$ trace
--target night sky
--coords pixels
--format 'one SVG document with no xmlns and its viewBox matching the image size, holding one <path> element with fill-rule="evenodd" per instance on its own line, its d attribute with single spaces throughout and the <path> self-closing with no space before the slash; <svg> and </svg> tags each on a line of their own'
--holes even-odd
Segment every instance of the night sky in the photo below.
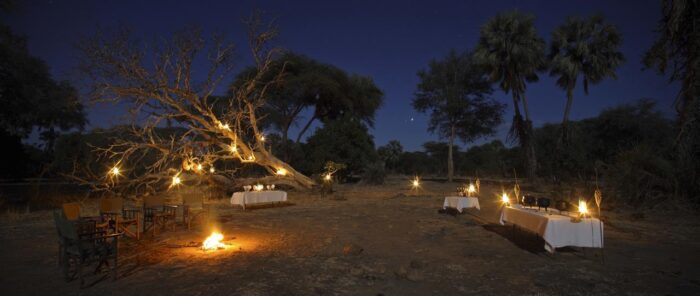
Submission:
<svg viewBox="0 0 700 296">
<path fill-rule="evenodd" d="M 480 26 L 489 18 L 501 11 L 514 9 L 535 14 L 538 33 L 548 41 L 552 30 L 570 15 L 588 16 L 599 11 L 622 32 L 623 38 L 622 50 L 627 62 L 617 70 L 618 80 L 609 80 L 591 87 L 589 95 L 585 97 L 580 84 L 575 91 L 572 119 L 580 119 L 597 115 L 602 109 L 643 98 L 651 98 L 659 102 L 659 107 L 671 117 L 671 105 L 678 88 L 651 70 L 642 71 L 641 57 L 656 38 L 654 31 L 660 15 L 660 1 L 377 1 L 80 1 L 44 1 L 17 1 L 17 10 L 4 18 L 14 31 L 27 36 L 31 53 L 47 61 L 55 78 L 70 80 L 80 86 L 80 78 L 75 71 L 79 56 L 74 46 L 82 36 L 92 35 L 98 27 L 109 29 L 122 25 L 131 28 L 134 33 L 147 39 L 165 35 L 189 25 L 200 25 L 206 33 L 224 32 L 233 40 L 241 44 L 241 64 L 249 64 L 248 53 L 244 46 L 245 31 L 240 19 L 256 8 L 277 19 L 281 34 L 278 43 L 282 47 L 337 66 L 348 72 L 371 76 L 385 94 L 385 102 L 376 115 L 376 124 L 372 132 L 378 147 L 393 139 L 399 140 L 406 150 L 418 150 L 423 142 L 438 139 L 426 131 L 428 116 L 414 112 L 410 105 L 417 82 L 416 72 L 427 65 L 430 59 L 443 57 L 452 47 L 461 50 L 473 48 L 477 41 Z M 565 99 L 565 92 L 557 87 L 554 79 L 543 73 L 538 83 L 528 85 L 527 93 L 535 126 L 561 120 Z M 105 127 L 121 122 L 124 110 L 118 106 L 92 106 L 89 110 L 90 127 Z M 499 91 L 494 93 L 494 98 L 508 104 L 504 122 L 495 138 L 504 139 L 512 116 L 511 97 Z M 289 133 L 295 138 L 298 128 Z"/>
</svg>

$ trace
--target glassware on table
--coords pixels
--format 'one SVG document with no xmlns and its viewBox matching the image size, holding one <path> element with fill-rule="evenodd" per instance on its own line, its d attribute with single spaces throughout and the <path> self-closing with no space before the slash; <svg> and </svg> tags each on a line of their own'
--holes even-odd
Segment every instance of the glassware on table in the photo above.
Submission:
<svg viewBox="0 0 700 296">
<path fill-rule="evenodd" d="M 275 188 L 275 184 L 273 184 L 271 185 L 270 186 L 273 191 Z"/>
<path fill-rule="evenodd" d="M 244 185 L 246 186 L 243 186 L 244 191 L 248 192 L 249 191 L 250 191 L 252 186 L 248 185 Z"/>
</svg>

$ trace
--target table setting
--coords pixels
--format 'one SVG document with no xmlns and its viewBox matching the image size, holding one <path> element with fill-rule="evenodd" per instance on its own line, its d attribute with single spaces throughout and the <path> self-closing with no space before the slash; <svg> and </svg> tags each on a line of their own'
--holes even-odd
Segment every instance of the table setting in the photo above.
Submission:
<svg viewBox="0 0 700 296">
<path fill-rule="evenodd" d="M 472 184 L 467 185 L 469 186 L 458 187 L 458 192 L 454 195 L 446 196 L 443 204 L 443 209 L 453 208 L 462 213 L 464 209 L 473 208 L 480 210 L 477 187 Z"/>
<path fill-rule="evenodd" d="M 270 203 L 285 202 L 287 201 L 287 192 L 278 190 L 275 190 L 275 184 L 269 184 L 267 185 L 259 184 L 253 185 L 246 185 L 242 187 L 244 191 L 238 192 L 234 192 L 231 198 L 231 204 L 240 206 L 245 210 L 246 205 Z"/>
<path fill-rule="evenodd" d="M 504 203 L 500 217 L 500 222 L 503 226 L 507 222 L 537 234 L 545 240 L 545 249 L 549 252 L 554 253 L 556 248 L 568 246 L 599 248 L 603 248 L 603 222 L 591 216 L 585 201 L 579 201 L 578 209 L 574 210 L 568 202 L 556 200 L 554 209 L 549 209 L 553 202 L 547 198 L 524 195 L 518 204 Z"/>
</svg>

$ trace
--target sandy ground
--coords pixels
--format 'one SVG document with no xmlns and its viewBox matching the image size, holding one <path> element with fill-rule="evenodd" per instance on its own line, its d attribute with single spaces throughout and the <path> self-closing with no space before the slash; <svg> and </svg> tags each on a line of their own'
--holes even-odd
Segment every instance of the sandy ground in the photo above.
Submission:
<svg viewBox="0 0 700 296">
<path fill-rule="evenodd" d="M 610 213 L 606 224 L 604 262 L 599 249 L 564 248 L 552 255 L 543 250 L 543 241 L 532 234 L 497 225 L 499 206 L 493 185 L 482 188 L 481 211 L 472 210 L 460 215 L 438 213 L 446 193 L 455 189 L 459 184 L 425 183 L 420 193 L 410 193 L 404 180 L 395 180 L 384 186 L 345 185 L 335 187 L 339 191 L 330 197 L 304 193 L 289 193 L 290 205 L 255 209 L 243 211 L 223 203 L 216 204 L 217 222 L 188 231 L 182 226 L 141 241 L 123 240 L 118 280 L 114 281 L 102 274 L 88 276 L 89 287 L 80 291 L 77 281 L 64 282 L 56 264 L 57 256 L 56 232 L 49 213 L 38 213 L 29 218 L 3 219 L 0 228 L 0 285 L 3 295 L 35 294 L 148 295 L 433 295 L 471 294 L 482 295 L 661 295 L 699 295 L 700 288 L 700 219 L 691 216 L 675 217 L 647 214 L 643 220 L 632 221 L 626 213 Z M 185 245 L 203 240 L 211 231 L 210 227 L 218 227 L 224 234 L 228 249 L 206 252 Z"/>
</svg>

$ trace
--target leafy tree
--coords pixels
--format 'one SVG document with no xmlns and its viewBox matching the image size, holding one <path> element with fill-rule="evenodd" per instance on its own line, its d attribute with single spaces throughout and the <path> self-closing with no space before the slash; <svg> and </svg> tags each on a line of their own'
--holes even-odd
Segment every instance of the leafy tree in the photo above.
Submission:
<svg viewBox="0 0 700 296">
<path fill-rule="evenodd" d="M 478 173 L 480 176 L 485 175 L 500 176 L 513 168 L 506 158 L 506 151 L 507 149 L 500 140 L 494 140 L 492 141 L 481 145 L 473 146 L 463 153 L 461 162 L 460 163 L 460 169 L 469 173 Z"/>
<path fill-rule="evenodd" d="M 379 156 L 384 162 L 389 169 L 395 169 L 400 157 L 403 152 L 403 148 L 400 142 L 396 140 L 391 140 L 385 145 L 378 148 L 377 152 Z"/>
<path fill-rule="evenodd" d="M 453 50 L 442 60 L 435 60 L 431 61 L 427 70 L 419 70 L 418 75 L 420 80 L 412 104 L 415 109 L 420 112 L 430 112 L 430 121 L 428 130 L 433 133 L 437 132 L 440 137 L 448 139 L 447 173 L 448 179 L 451 183 L 454 174 L 453 147 L 456 138 L 466 142 L 470 142 L 480 137 L 493 134 L 496 126 L 501 122 L 504 106 L 491 98 L 492 88 L 483 71 L 475 63 L 470 52 L 458 53 Z"/>
<path fill-rule="evenodd" d="M 316 95 L 326 89 L 333 88 L 327 79 L 323 79 L 326 74 L 327 66 L 317 62 L 303 55 L 287 52 L 271 63 L 269 72 L 267 72 L 260 87 L 267 87 L 267 97 L 262 112 L 267 115 L 261 120 L 261 125 L 265 127 L 270 126 L 280 131 L 281 137 L 281 147 L 284 161 L 290 161 L 289 129 L 294 125 L 298 124 L 301 118 L 300 113 L 314 104 Z M 237 76 L 232 88 L 246 81 L 256 73 L 256 68 L 250 67 Z"/>
<path fill-rule="evenodd" d="M 539 79 L 537 72 L 546 69 L 545 49 L 545 41 L 537 34 L 534 24 L 534 16 L 515 11 L 498 14 L 483 25 L 480 32 L 480 37 L 474 53 L 475 57 L 479 64 L 485 66 L 492 82 L 498 82 L 501 89 L 512 94 L 513 104 L 515 112 L 511 129 L 511 135 L 517 137 L 526 155 L 527 161 L 527 172 L 530 177 L 536 177 L 537 162 L 534 144 L 532 140 L 533 132 L 532 123 L 525 94 L 526 82 L 535 82 Z M 526 121 L 523 122 L 519 105 L 522 101 Z"/>
<path fill-rule="evenodd" d="M 9 27 L 0 25 L 0 107 L 0 137 L 5 148 L 0 164 L 0 173 L 3 177 L 22 178 L 38 172 L 38 167 L 52 154 L 55 140 L 61 131 L 66 131 L 75 128 L 82 129 L 86 123 L 85 114 L 76 90 L 65 81 L 57 82 L 51 78 L 48 67 L 44 61 L 29 54 L 25 38 L 13 33 Z M 23 145 L 22 140 L 26 139 L 33 131 L 37 131 L 44 142 L 44 154 L 36 158 L 35 147 Z M 9 1 L 3 1 L 0 5 L 0 10 L 9 11 L 13 3 Z"/>
<path fill-rule="evenodd" d="M 14 34 L 5 26 L 0 26 L 0 106 L 0 127 L 8 133 L 16 135 L 23 138 L 29 135 L 34 129 L 38 129 L 41 139 L 45 140 L 45 150 L 51 151 L 59 130 L 82 129 L 86 123 L 85 113 L 78 97 L 77 90 L 65 81 L 57 82 L 52 79 L 48 67 L 44 61 L 30 55 L 28 51 L 25 38 Z"/>
<path fill-rule="evenodd" d="M 320 120 L 325 123 L 331 121 L 341 118 L 347 115 L 356 118 L 372 127 L 374 122 L 374 114 L 381 104 L 383 99 L 383 92 L 376 86 L 371 78 L 365 76 L 355 75 L 348 76 L 345 72 L 333 66 L 327 65 L 326 76 L 320 79 L 325 80 L 331 87 L 318 91 L 314 97 L 313 102 L 314 111 L 313 114 L 304 126 L 298 135 L 296 141 L 298 143 L 312 123 L 316 120 Z"/>
<path fill-rule="evenodd" d="M 659 35 L 657 40 L 645 55 L 644 60 L 646 67 L 655 69 L 661 74 L 670 74 L 671 81 L 681 81 L 681 89 L 675 101 L 676 108 L 678 115 L 678 131 L 676 139 L 676 172 L 679 183 L 696 185 L 683 186 L 682 193 L 698 202 L 700 194 L 700 164 L 700 30 L 700 1 L 694 0 L 664 0 L 662 4 L 662 18 L 659 23 L 658 31 Z"/>
<path fill-rule="evenodd" d="M 555 30 L 552 34 L 549 57 L 550 61 L 550 75 L 558 77 L 557 85 L 566 91 L 567 99 L 562 124 L 562 138 L 566 144 L 568 138 L 567 125 L 573 100 L 573 92 L 580 75 L 582 79 L 584 93 L 588 94 L 589 84 L 597 84 L 607 77 L 616 79 L 615 69 L 624 61 L 623 55 L 619 50 L 621 35 L 613 25 L 604 23 L 604 18 L 600 15 L 595 15 L 587 19 L 575 17 L 569 17 L 566 22 Z"/>
<path fill-rule="evenodd" d="M 676 102 L 676 106 L 681 123 L 686 122 L 691 103 L 696 100 L 700 94 L 700 46 L 700 2 L 693 0 L 679 0 L 675 1 L 665 0 L 662 4 L 662 16 L 657 31 L 659 35 L 658 39 L 646 53 L 643 61 L 646 67 L 655 69 L 661 74 L 670 74 L 671 81 L 681 81 L 681 90 Z"/>
<path fill-rule="evenodd" d="M 369 163 L 379 160 L 374 147 L 373 137 L 368 133 L 368 129 L 359 119 L 345 115 L 344 117 L 325 123 L 323 127 L 318 129 L 308 140 L 304 148 L 307 152 L 308 164 L 306 168 L 307 171 L 317 173 L 323 170 L 324 164 L 330 161 L 347 164 L 347 168 L 341 172 L 347 175 L 360 174 Z"/>
<path fill-rule="evenodd" d="M 270 64 L 271 69 L 259 84 L 259 88 L 264 88 L 268 97 L 263 107 L 265 118 L 260 122 L 264 125 L 270 125 L 281 132 L 284 158 L 289 160 L 289 148 L 292 144 L 287 141 L 290 127 L 298 124 L 301 119 L 301 113 L 308 108 L 314 108 L 312 115 L 306 122 L 297 136 L 296 140 L 297 144 L 314 121 L 319 120 L 326 122 L 348 115 L 358 118 L 369 126 L 373 126 L 374 114 L 381 104 L 383 95 L 380 89 L 376 86 L 371 78 L 357 75 L 350 75 L 335 66 L 319 62 L 303 55 L 290 52 L 286 52 Z M 246 68 L 236 79 L 232 85 L 234 87 L 247 79 L 256 72 L 254 68 Z"/>
<path fill-rule="evenodd" d="M 459 147 L 455 145 L 451 147 L 446 143 L 433 141 L 429 141 L 422 144 L 425 152 L 429 159 L 426 167 L 429 172 L 437 174 L 446 174 L 446 167 L 442 161 L 448 158 L 449 152 L 451 149 L 454 155 L 459 155 Z M 457 163 L 460 159 L 456 159 Z"/>
<path fill-rule="evenodd" d="M 401 154 L 399 161 L 397 165 L 397 171 L 403 174 L 410 175 L 422 175 L 427 173 L 432 172 L 432 167 L 434 163 L 430 158 L 426 152 L 421 151 L 409 152 L 408 151 Z"/>
</svg>

